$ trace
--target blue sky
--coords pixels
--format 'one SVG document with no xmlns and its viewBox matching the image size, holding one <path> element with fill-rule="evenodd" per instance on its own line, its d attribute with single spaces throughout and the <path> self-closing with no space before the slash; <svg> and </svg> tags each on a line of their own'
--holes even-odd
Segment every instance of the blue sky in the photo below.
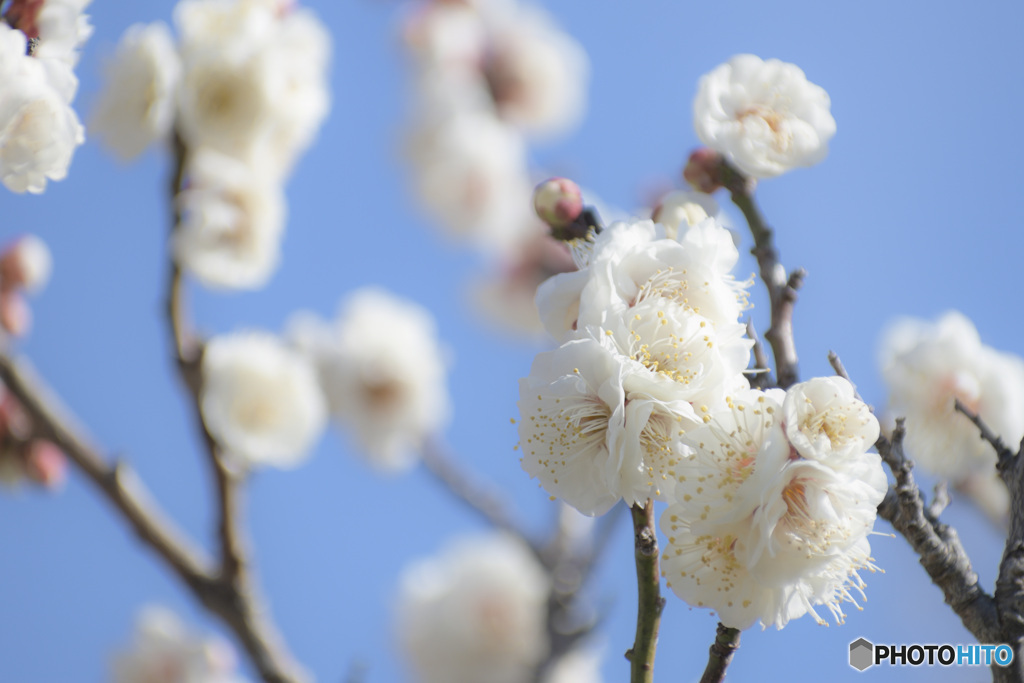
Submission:
<svg viewBox="0 0 1024 683">
<path fill-rule="evenodd" d="M 786 265 L 809 270 L 794 322 L 804 378 L 829 373 L 826 352 L 836 349 L 868 402 L 886 401 L 875 362 L 878 334 L 897 315 L 933 316 L 954 307 L 974 319 L 985 343 L 1008 351 L 1024 351 L 1017 293 L 1022 218 L 1019 201 L 1024 128 L 1016 123 L 1024 104 L 1024 44 L 1018 38 L 1024 7 L 1012 2 L 953 3 L 679 2 L 591 3 L 564 0 L 546 5 L 587 50 L 593 63 L 589 113 L 576 135 L 535 153 L 535 161 L 598 191 L 608 203 L 636 207 L 651 188 L 674 182 L 695 139 L 690 108 L 698 77 L 739 51 L 795 62 L 831 94 L 838 132 L 822 165 L 762 183 L 758 193 Z M 291 312 L 304 307 L 331 316 L 345 293 L 365 284 L 381 285 L 432 308 L 455 360 L 450 382 L 456 412 L 446 438 L 479 476 L 499 481 L 532 529 L 544 529 L 555 508 L 519 468 L 509 418 L 516 414 L 517 383 L 538 348 L 504 338 L 478 323 L 464 287 L 481 266 L 474 255 L 441 242 L 413 203 L 398 151 L 407 84 L 394 26 L 399 6 L 394 0 L 310 1 L 333 33 L 332 114 L 288 185 L 290 216 L 282 266 L 265 291 L 228 296 L 193 290 L 195 318 L 208 333 L 254 327 L 280 331 Z M 186 398 L 177 383 L 161 309 L 169 215 L 165 193 L 168 159 L 155 152 L 126 168 L 90 141 L 76 153 L 68 178 L 38 196 L 0 195 L 0 238 L 33 230 L 51 245 L 56 269 L 48 289 L 34 300 L 35 330 L 21 346 L 108 451 L 130 458 L 166 510 L 195 538 L 212 543 L 211 490 Z M 449 537 L 484 529 L 422 472 L 384 479 L 364 466 L 337 432 L 326 435 L 310 463 L 296 472 L 260 472 L 249 491 L 251 532 L 260 574 L 274 613 L 297 657 L 323 681 L 338 681 L 356 661 L 368 664 L 367 682 L 404 680 L 391 640 L 392 593 L 398 574 L 407 561 L 435 552 Z M 64 492 L 53 496 L 30 490 L 0 495 L 0 681 L 106 681 L 109 653 L 128 640 L 137 608 L 147 602 L 165 603 L 204 628 L 217 629 L 81 477 L 73 474 Z M 961 680 L 970 674 L 952 669 L 855 672 L 846 665 L 847 644 L 861 635 L 875 642 L 971 642 L 902 539 L 878 535 L 871 544 L 882 573 L 866 576 L 868 601 L 841 626 L 822 628 L 805 618 L 780 631 L 746 632 L 732 669 L 734 680 Z M 603 640 L 606 680 L 625 680 L 635 609 L 630 532 L 622 523 L 591 589 L 596 602 L 611 609 Z M 170 18 L 171 1 L 97 0 L 89 10 L 97 31 L 84 50 L 76 108 L 86 120 L 104 58 L 130 23 Z M 659 680 L 698 680 L 716 620 L 669 596 L 658 655 Z M 1001 550 L 1000 534 L 962 502 L 944 516 L 957 527 L 985 587 L 992 587 Z M 765 297 L 756 290 L 754 324 L 767 328 Z M 748 257 L 739 271 L 756 270 Z"/>
</svg>

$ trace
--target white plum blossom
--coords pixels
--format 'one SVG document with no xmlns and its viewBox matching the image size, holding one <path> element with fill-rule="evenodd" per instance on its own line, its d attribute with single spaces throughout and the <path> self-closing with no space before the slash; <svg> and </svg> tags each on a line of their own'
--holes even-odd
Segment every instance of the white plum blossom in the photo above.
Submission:
<svg viewBox="0 0 1024 683">
<path fill-rule="evenodd" d="M 524 227 L 533 225 L 535 220 L 530 212 L 532 185 L 525 170 L 525 150 L 521 138 L 510 128 L 497 119 L 478 112 L 469 111 L 428 124 L 414 134 L 410 148 L 415 187 L 420 200 L 446 232 L 453 237 L 490 250 L 505 248 L 519 240 Z"/>
<path fill-rule="evenodd" d="M 830 111 L 830 98 L 824 89 L 808 81 L 800 67 L 775 59 L 763 60 L 753 55 L 741 54 L 702 77 L 694 104 L 694 121 L 697 134 L 702 142 L 718 152 L 743 173 L 754 178 L 771 178 L 795 167 L 815 165 L 826 157 L 829 142 L 837 128 Z"/>
<path fill-rule="evenodd" d="M 585 110 L 589 70 L 587 55 L 578 42 L 557 27 L 549 16 L 540 9 L 523 5 L 492 3 L 491 7 L 507 10 L 483 12 L 491 34 L 483 66 L 483 70 L 498 113 L 505 120 L 529 134 L 541 136 L 550 136 L 563 134 L 578 124 Z"/>
<path fill-rule="evenodd" d="M 538 354 L 528 377 L 520 380 L 519 431 L 522 468 L 547 491 L 587 515 L 601 515 L 622 498 L 629 504 L 642 504 L 650 497 L 663 498 L 662 487 L 673 481 L 689 452 L 680 439 L 685 430 L 700 423 L 698 417 L 673 378 L 659 373 L 621 352 L 612 337 L 592 328 L 588 336 L 567 342 L 555 350 Z"/>
<path fill-rule="evenodd" d="M 67 78 L 74 79 L 68 67 L 57 63 L 50 69 L 40 60 L 26 55 L 27 40 L 25 34 L 0 22 L 0 81 L 4 84 L 0 92 L 0 181 L 11 191 L 20 193 L 27 192 L 38 194 L 44 191 L 48 180 L 61 180 L 66 176 L 75 148 L 84 141 L 84 130 L 69 102 L 74 93 Z M 66 77 L 55 84 L 53 74 L 62 74 Z"/>
<path fill-rule="evenodd" d="M 960 313 L 950 311 L 933 323 L 908 317 L 894 322 L 883 335 L 880 356 L 882 374 L 889 388 L 889 412 L 906 418 L 906 446 L 908 453 L 919 465 L 940 476 L 958 481 L 977 473 L 987 476 L 995 467 L 995 452 L 988 443 L 980 439 L 977 428 L 964 416 L 954 410 L 954 399 L 958 399 L 1008 444 L 1017 444 L 1024 435 L 1024 359 L 984 346 L 972 322 Z"/>
<path fill-rule="evenodd" d="M 714 410 L 705 416 L 703 425 L 683 436 L 695 453 L 678 479 L 670 503 L 659 522 L 668 539 L 662 558 L 662 570 L 669 587 L 690 605 L 714 609 L 724 625 L 744 629 L 758 621 L 781 628 L 789 621 L 808 613 L 823 624 L 814 607 L 824 605 L 840 623 L 845 618 L 840 603 L 856 601 L 850 590 L 859 592 L 864 585 L 857 571 L 874 570 L 866 538 L 873 526 L 877 508 L 888 486 L 878 455 L 856 448 L 832 448 L 800 431 L 801 438 L 813 446 L 814 458 L 801 457 L 783 425 L 784 405 L 792 400 L 779 389 L 763 392 L 748 390 L 729 397 L 725 410 Z M 805 384 L 792 387 L 796 404 L 822 392 L 822 387 Z"/>
<path fill-rule="evenodd" d="M 425 442 L 441 430 L 450 415 L 450 401 L 446 385 L 447 362 L 432 315 L 424 308 L 379 289 L 367 287 L 353 292 L 343 303 L 338 319 L 330 325 L 309 314 L 298 316 L 290 325 L 290 336 L 293 342 L 314 361 L 333 418 L 350 434 L 370 463 L 379 469 L 393 471 L 405 469 L 415 463 Z"/>
<path fill-rule="evenodd" d="M 192 631 L 169 609 L 157 606 L 149 606 L 140 611 L 131 648 L 116 654 L 111 663 L 112 683 L 246 683 L 247 679 L 236 673 L 236 657 L 233 649 L 227 641 L 217 636 L 202 636 Z"/>
<path fill-rule="evenodd" d="M 260 175 L 249 165 L 211 149 L 199 149 L 189 154 L 185 170 L 186 184 L 175 199 L 181 217 L 172 239 L 174 255 L 180 265 L 194 275 L 207 287 L 225 289 L 257 289 L 265 285 L 277 267 L 285 220 L 285 204 L 282 190 L 274 178 Z"/>
<path fill-rule="evenodd" d="M 287 174 L 297 153 L 309 145 L 330 106 L 326 86 L 326 71 L 331 41 L 322 25 L 309 10 L 292 8 L 286 3 L 267 0 L 239 0 L 232 2 L 212 2 L 205 0 L 185 0 L 177 5 L 174 16 L 181 38 L 182 80 L 178 99 L 181 132 L 188 147 L 209 146 L 240 159 L 266 166 L 265 173 Z"/>
<path fill-rule="evenodd" d="M 212 338 L 206 345 L 202 358 L 202 386 L 200 405 L 205 425 L 220 446 L 243 466 L 269 466 L 291 468 L 301 464 L 306 458 L 325 427 L 327 408 L 314 369 L 307 359 L 270 334 L 258 332 L 241 332 Z"/>
<path fill-rule="evenodd" d="M 461 539 L 448 547 L 438 556 L 420 561 L 408 567 L 401 576 L 396 614 L 399 641 L 416 680 L 423 683 L 524 683 L 532 679 L 533 671 L 548 651 L 546 620 L 550 580 L 529 549 L 519 540 L 502 534 L 486 537 Z"/>
<path fill-rule="evenodd" d="M 736 325 L 742 310 L 748 307 L 746 289 L 751 282 L 737 282 L 730 272 L 739 257 L 730 233 L 713 218 L 709 217 L 679 233 L 677 240 L 667 239 L 663 228 L 650 221 L 620 222 L 605 228 L 579 262 L 580 270 L 554 276 L 538 288 L 537 304 L 544 326 L 556 340 L 564 341 L 573 337 L 576 331 L 590 325 L 601 326 L 611 314 L 625 315 L 629 308 L 648 298 L 664 298 L 674 300 L 689 311 L 707 318 L 715 325 Z"/>
<path fill-rule="evenodd" d="M 877 440 L 880 432 L 878 422 L 866 404 L 856 398 L 853 386 L 843 377 L 822 377 L 795 385 L 787 393 L 783 408 L 783 416 L 787 437 L 800 456 L 825 463 L 834 468 L 841 469 L 856 455 L 865 453 Z"/>
<path fill-rule="evenodd" d="M 168 27 L 160 21 L 149 25 L 136 24 L 127 29 L 106 72 L 106 86 L 99 96 L 93 112 L 91 130 L 123 160 L 131 160 L 143 152 L 150 144 L 167 136 L 173 124 L 177 105 L 176 94 L 181 69 L 178 54 Z"/>
</svg>

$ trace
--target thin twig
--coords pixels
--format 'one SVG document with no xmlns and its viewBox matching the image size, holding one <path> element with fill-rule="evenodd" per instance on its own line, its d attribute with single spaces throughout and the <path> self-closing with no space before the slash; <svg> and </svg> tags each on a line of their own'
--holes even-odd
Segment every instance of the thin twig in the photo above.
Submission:
<svg viewBox="0 0 1024 683">
<path fill-rule="evenodd" d="M 728 627 L 718 623 L 715 640 L 710 647 L 708 663 L 699 683 L 720 683 L 724 680 L 727 668 L 740 644 L 740 630 Z"/>
<path fill-rule="evenodd" d="M 250 570 L 251 562 L 243 531 L 241 475 L 232 465 L 207 426 L 201 409 L 202 393 L 202 358 L 206 344 L 191 328 L 185 300 L 185 286 L 180 266 L 172 254 L 169 260 L 166 296 L 166 316 L 180 377 L 189 395 L 195 421 L 199 428 L 215 484 L 219 551 L 217 578 L 217 599 L 214 605 L 204 599 L 204 604 L 220 616 L 235 633 L 266 681 L 302 681 L 307 677 L 290 655 L 259 594 Z M 177 132 L 172 137 L 173 165 L 169 186 L 172 220 L 170 231 L 172 242 L 181 219 L 178 198 L 184 177 L 184 167 L 187 151 Z"/>
<path fill-rule="evenodd" d="M 768 356 L 760 339 L 753 324 L 752 320 L 748 319 L 746 323 L 747 337 L 753 341 L 752 351 L 754 359 L 754 370 L 757 371 L 752 376 L 750 380 L 751 387 L 757 389 L 765 389 L 773 386 L 773 379 L 770 372 Z"/>
<path fill-rule="evenodd" d="M 1009 464 L 1016 454 L 1007 447 L 1000 437 L 991 431 L 983 420 L 975 413 L 970 410 L 961 402 L 959 398 L 954 398 L 954 410 L 963 414 L 977 427 L 981 439 L 989 443 L 995 450 L 998 460 L 997 467 L 1001 470 Z"/>
<path fill-rule="evenodd" d="M 209 581 L 211 576 L 211 563 L 183 533 L 176 529 L 155 503 L 141 481 L 126 463 L 109 464 L 52 392 L 35 373 L 27 361 L 10 356 L 6 351 L 0 354 L 0 381 L 16 398 L 31 419 L 36 436 L 49 440 L 59 447 L 117 509 L 142 541 L 154 551 L 190 587 Z"/>
<path fill-rule="evenodd" d="M 784 389 L 799 381 L 798 359 L 793 335 L 792 318 L 798 291 L 806 274 L 802 269 L 797 269 L 787 277 L 784 267 L 780 264 L 777 251 L 774 245 L 773 231 L 766 223 L 754 199 L 755 181 L 746 177 L 723 161 L 721 171 L 724 186 L 729 190 L 733 202 L 743 214 L 749 226 L 755 245 L 751 252 L 758 261 L 760 276 L 768 291 L 771 311 L 771 324 L 764 336 L 771 346 L 775 360 L 778 386 Z"/>
<path fill-rule="evenodd" d="M 483 484 L 467 476 L 461 467 L 456 466 L 441 443 L 433 438 L 426 442 L 421 450 L 421 460 L 429 473 L 451 493 L 495 528 L 511 533 L 527 543 L 543 564 L 547 567 L 548 561 L 542 548 L 514 521 L 505 504 L 495 492 L 495 487 Z"/>
<path fill-rule="evenodd" d="M 633 647 L 628 650 L 625 655 L 631 664 L 631 683 L 653 683 L 653 673 L 661 615 L 665 602 L 660 593 L 660 578 L 658 546 L 654 523 L 653 501 L 648 500 L 644 507 L 636 506 L 631 507 L 634 529 L 635 559 L 638 589 L 638 609 L 636 633 Z"/>
</svg>

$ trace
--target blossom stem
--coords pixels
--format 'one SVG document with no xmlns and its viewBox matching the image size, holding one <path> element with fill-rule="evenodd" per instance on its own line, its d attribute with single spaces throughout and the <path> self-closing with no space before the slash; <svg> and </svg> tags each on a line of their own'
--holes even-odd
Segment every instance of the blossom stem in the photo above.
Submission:
<svg viewBox="0 0 1024 683">
<path fill-rule="evenodd" d="M 635 556 L 638 590 L 638 611 L 635 643 L 626 653 L 626 657 L 631 663 L 631 683 L 653 683 L 653 672 L 661 614 L 666 601 L 660 595 L 659 553 L 654 521 L 653 501 L 649 499 L 644 507 L 635 505 L 631 508 L 635 540 Z"/>
<path fill-rule="evenodd" d="M 725 626 L 720 622 L 717 627 L 716 637 L 709 649 L 709 660 L 700 683 L 720 683 L 724 680 L 727 668 L 740 644 L 740 630 Z"/>
<path fill-rule="evenodd" d="M 170 258 L 166 297 L 166 312 L 179 374 L 189 394 L 196 422 L 200 429 L 215 483 L 217 514 L 217 533 L 220 548 L 217 572 L 212 584 L 201 589 L 192 588 L 202 604 L 222 619 L 238 638 L 264 680 L 285 683 L 303 681 L 307 677 L 290 655 L 260 596 L 250 571 L 251 562 L 244 538 L 242 518 L 242 491 L 240 473 L 230 466 L 220 446 L 209 430 L 201 410 L 202 364 L 205 342 L 191 331 L 181 269 L 173 254 Z M 169 187 L 172 214 L 171 235 L 177 230 L 181 217 L 176 199 L 184 178 L 185 146 L 176 130 L 172 136 L 173 165 Z"/>
<path fill-rule="evenodd" d="M 771 307 L 771 324 L 764 337 L 771 345 L 775 359 L 778 387 L 785 389 L 799 381 L 798 359 L 793 335 L 792 318 L 798 291 L 806 274 L 803 269 L 797 269 L 787 277 L 784 267 L 779 262 L 778 253 L 774 244 L 773 230 L 767 225 L 754 199 L 755 182 L 730 166 L 723 160 L 721 164 L 722 183 L 729 191 L 733 202 L 743 214 L 749 226 L 755 245 L 751 252 L 757 259 L 761 278 L 768 291 Z"/>
</svg>

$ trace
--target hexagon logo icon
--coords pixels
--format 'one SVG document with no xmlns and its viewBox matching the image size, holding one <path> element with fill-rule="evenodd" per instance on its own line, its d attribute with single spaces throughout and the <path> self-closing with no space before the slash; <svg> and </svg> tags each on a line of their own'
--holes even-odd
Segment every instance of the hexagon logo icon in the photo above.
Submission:
<svg viewBox="0 0 1024 683">
<path fill-rule="evenodd" d="M 873 657 L 874 645 L 862 637 L 850 643 L 849 662 L 851 666 L 859 671 L 863 671 L 873 665 Z"/>
</svg>

